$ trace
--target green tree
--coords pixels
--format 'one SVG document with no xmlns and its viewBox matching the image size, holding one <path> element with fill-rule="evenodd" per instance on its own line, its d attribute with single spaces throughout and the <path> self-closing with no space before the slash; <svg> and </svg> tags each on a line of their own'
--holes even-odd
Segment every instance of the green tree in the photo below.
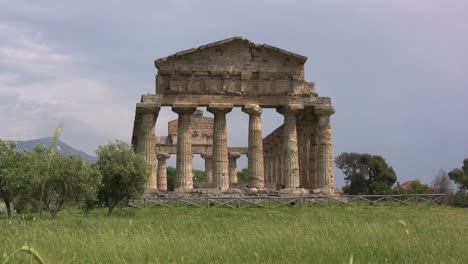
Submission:
<svg viewBox="0 0 468 264">
<path fill-rule="evenodd" d="M 194 169 L 193 172 L 193 181 L 198 183 L 202 183 L 206 182 L 206 177 L 205 172 L 200 170 Z"/>
<path fill-rule="evenodd" d="M 372 155 L 365 153 L 348 153 L 344 152 L 335 158 L 335 164 L 345 175 L 345 180 L 347 184 L 343 189 L 344 192 L 348 194 L 387 194 L 391 192 L 391 186 L 396 182 L 397 177 L 392 167 L 389 167 L 384 158 L 377 155 Z"/>
<path fill-rule="evenodd" d="M 175 187 L 176 172 L 176 168 L 169 166 L 167 166 L 167 177 L 168 191 L 174 191 Z"/>
<path fill-rule="evenodd" d="M 41 197 L 35 196 L 43 201 L 52 218 L 56 218 L 58 212 L 62 210 L 66 202 L 71 201 L 80 202 L 84 200 L 92 200 L 96 198 L 97 192 L 100 185 L 102 176 L 96 166 L 85 160 L 81 157 L 77 155 L 63 155 L 54 151 L 36 152 L 37 164 L 42 160 L 50 159 L 46 172 L 40 177 L 41 181 Z M 45 165 L 39 164 L 40 168 Z M 44 158 L 44 154 L 49 156 Z"/>
<path fill-rule="evenodd" d="M 108 214 L 111 214 L 114 208 L 121 202 L 140 197 L 144 193 L 146 183 L 150 175 L 150 170 L 143 155 L 137 154 L 132 149 L 127 143 L 121 141 L 117 141 L 112 143 L 98 147 L 97 154 L 98 159 L 96 163 L 102 175 L 102 182 L 98 197 L 99 201 L 108 208 Z"/>
<path fill-rule="evenodd" d="M 241 184 L 245 184 L 249 183 L 250 178 L 248 174 L 248 168 L 244 168 L 240 171 L 238 171 L 238 183 Z"/>
<path fill-rule="evenodd" d="M 460 192 L 465 193 L 468 189 L 468 159 L 463 160 L 463 165 L 461 169 L 458 168 L 454 169 L 448 173 L 449 178 L 455 182 L 458 186 Z"/>
</svg>

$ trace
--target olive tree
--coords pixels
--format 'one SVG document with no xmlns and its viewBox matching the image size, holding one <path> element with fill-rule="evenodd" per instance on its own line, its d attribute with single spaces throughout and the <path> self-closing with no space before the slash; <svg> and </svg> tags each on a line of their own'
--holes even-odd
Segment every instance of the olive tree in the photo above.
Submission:
<svg viewBox="0 0 468 264">
<path fill-rule="evenodd" d="M 33 197 L 43 203 L 53 218 L 56 218 L 58 212 L 62 210 L 64 206 L 67 202 L 80 202 L 86 200 L 95 199 L 100 185 L 102 176 L 96 166 L 77 155 L 61 155 L 56 148 L 40 146 L 35 148 L 32 164 L 33 168 L 31 176 L 38 182 L 33 185 L 37 187 L 34 192 Z"/>
<path fill-rule="evenodd" d="M 134 151 L 127 143 L 120 141 L 97 147 L 97 165 L 102 175 L 102 182 L 98 197 L 99 201 L 108 208 L 108 214 L 110 215 L 115 207 L 123 201 L 127 201 L 133 198 L 137 198 L 141 197 L 145 190 L 145 186 L 150 174 L 148 165 L 143 155 L 137 154 Z"/>
</svg>

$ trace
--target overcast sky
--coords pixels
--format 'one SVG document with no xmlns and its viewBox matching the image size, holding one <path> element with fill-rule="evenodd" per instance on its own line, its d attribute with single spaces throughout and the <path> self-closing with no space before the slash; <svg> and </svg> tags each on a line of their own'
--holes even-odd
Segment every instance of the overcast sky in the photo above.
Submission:
<svg viewBox="0 0 468 264">
<path fill-rule="evenodd" d="M 462 165 L 462 160 L 468 157 L 468 1 L 409 0 L 277 1 L 78 1 L 40 1 L 0 0 L 0 138 L 22 140 L 51 136 L 57 123 L 64 122 L 62 140 L 74 147 L 93 154 L 97 146 L 116 139 L 130 142 L 135 106 L 141 94 L 154 93 L 155 73 L 154 60 L 182 50 L 234 36 L 242 36 L 256 43 L 267 43 L 308 57 L 305 67 L 306 80 L 315 82 L 319 95 L 330 97 L 337 111 L 332 117 L 332 124 L 335 156 L 342 152 L 364 152 L 382 155 L 396 171 L 400 181 L 418 178 L 427 183 L 441 169 L 449 170 Z M 228 139 L 230 145 L 247 146 L 248 116 L 237 109 L 228 115 Z M 282 117 L 273 110 L 266 110 L 262 118 L 265 135 L 282 123 Z M 157 124 L 157 135 L 166 135 L 168 121 L 177 117 L 170 109 L 162 109 Z M 343 175 L 336 171 L 337 185 L 343 185 Z M 195 157 L 196 168 L 203 169 L 201 158 Z M 242 157 L 239 167 L 246 167 L 246 159 Z"/>
</svg>

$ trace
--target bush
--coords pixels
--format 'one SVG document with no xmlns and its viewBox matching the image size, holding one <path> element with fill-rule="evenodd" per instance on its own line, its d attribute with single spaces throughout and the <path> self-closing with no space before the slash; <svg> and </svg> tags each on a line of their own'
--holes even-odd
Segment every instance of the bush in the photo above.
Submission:
<svg viewBox="0 0 468 264">
<path fill-rule="evenodd" d="M 457 207 L 468 208 L 468 194 L 460 192 L 453 195 L 450 195 L 448 199 L 448 205 L 455 207 Z"/>
</svg>

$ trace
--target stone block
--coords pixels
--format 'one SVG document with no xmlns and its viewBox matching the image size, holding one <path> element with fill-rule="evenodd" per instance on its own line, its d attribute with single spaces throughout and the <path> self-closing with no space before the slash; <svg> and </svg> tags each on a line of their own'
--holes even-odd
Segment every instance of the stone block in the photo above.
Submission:
<svg viewBox="0 0 468 264">
<path fill-rule="evenodd" d="M 275 94 L 278 95 L 287 95 L 291 94 L 291 85 L 290 81 L 284 80 L 275 80 Z"/>
<path fill-rule="evenodd" d="M 220 78 L 209 78 L 211 79 L 207 79 L 205 83 L 205 89 L 207 93 L 212 94 L 224 94 L 222 87 L 223 85 L 223 80 Z"/>
<path fill-rule="evenodd" d="M 175 94 L 184 93 L 186 90 L 186 85 L 187 87 L 186 79 L 184 78 L 174 78 L 174 77 L 170 79 L 169 91 L 172 93 L 177 93 Z"/>
</svg>

